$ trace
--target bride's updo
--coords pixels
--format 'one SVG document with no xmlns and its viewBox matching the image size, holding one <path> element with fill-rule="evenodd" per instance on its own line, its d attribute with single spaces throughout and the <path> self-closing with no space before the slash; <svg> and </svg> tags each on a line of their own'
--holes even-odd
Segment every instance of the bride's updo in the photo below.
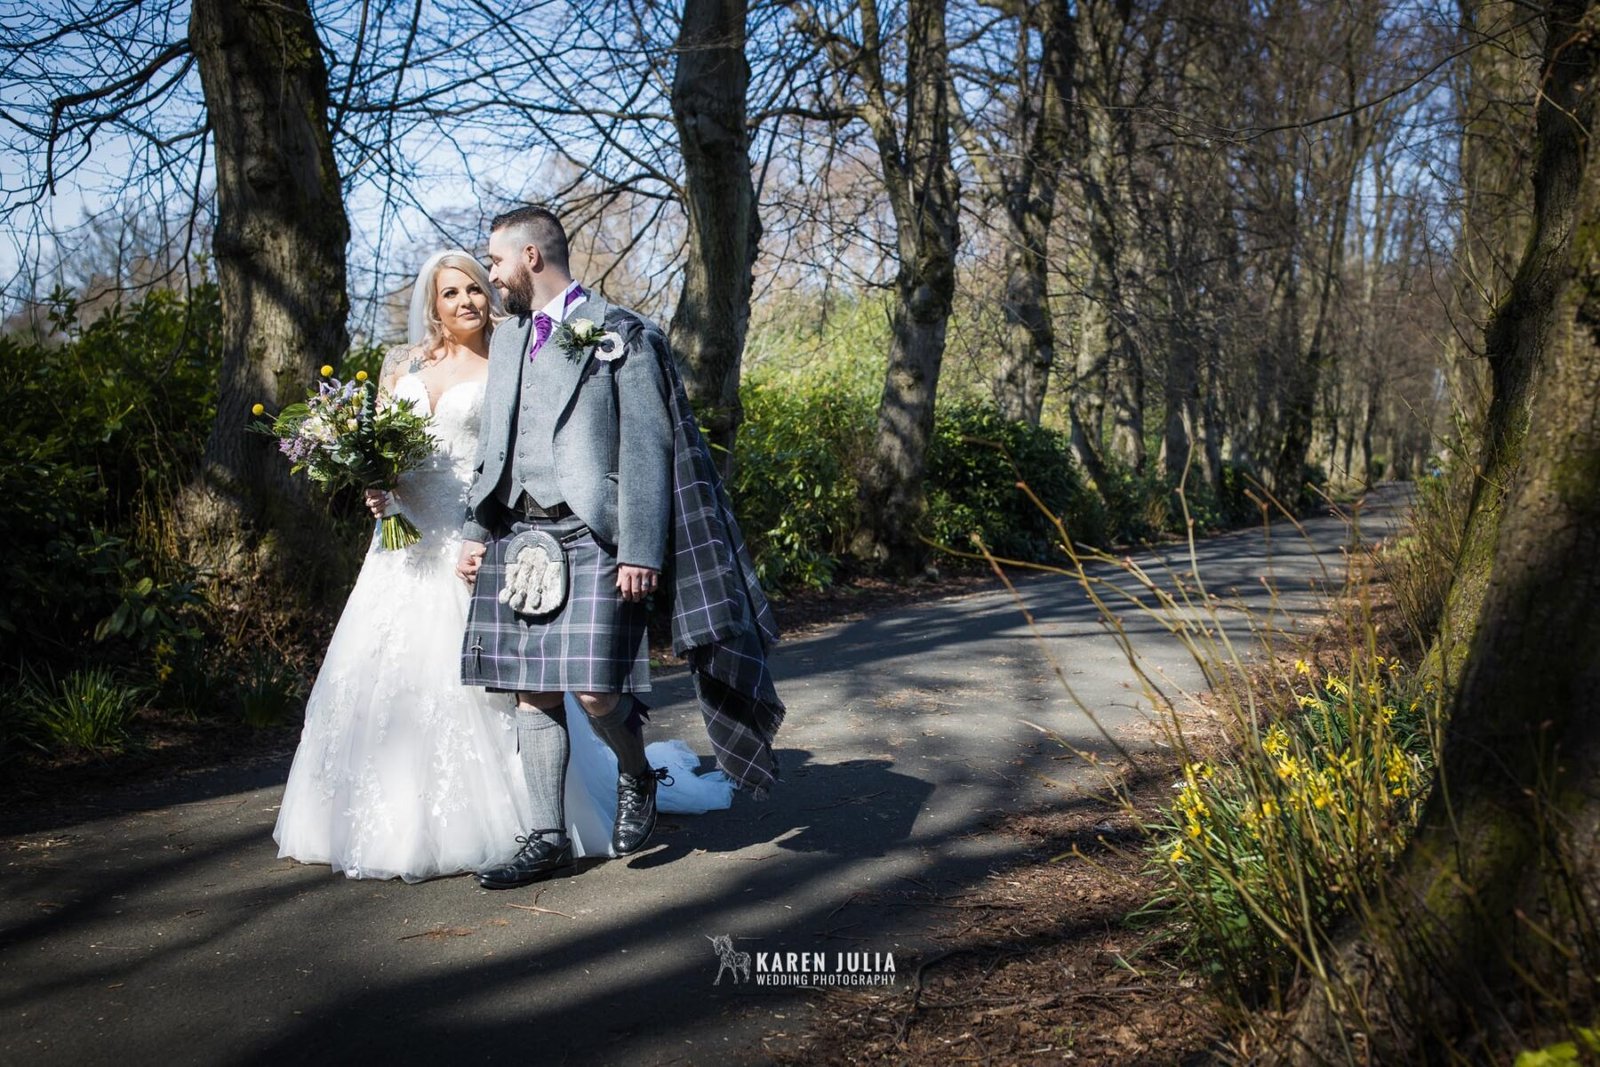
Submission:
<svg viewBox="0 0 1600 1067">
<path fill-rule="evenodd" d="M 432 254 L 423 265 L 412 288 L 406 343 L 393 347 L 386 357 L 380 380 L 388 385 L 401 373 L 427 362 L 433 352 L 446 341 L 444 328 L 437 311 L 436 280 L 441 269 L 454 267 L 467 274 L 482 288 L 488 298 L 488 315 L 484 327 L 486 341 L 496 324 L 506 318 L 498 290 L 492 285 L 487 271 L 477 259 L 464 250 L 452 249 Z"/>
</svg>

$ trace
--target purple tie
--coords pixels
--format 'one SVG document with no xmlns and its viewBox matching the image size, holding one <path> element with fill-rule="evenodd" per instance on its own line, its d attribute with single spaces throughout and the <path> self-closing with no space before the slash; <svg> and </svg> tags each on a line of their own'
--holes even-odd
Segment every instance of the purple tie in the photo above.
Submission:
<svg viewBox="0 0 1600 1067">
<path fill-rule="evenodd" d="M 553 330 L 554 322 L 550 316 L 541 311 L 534 315 L 534 339 L 527 358 L 532 361 L 547 341 Z"/>
<path fill-rule="evenodd" d="M 527 358 L 531 362 L 549 339 L 554 327 L 554 320 L 541 310 L 535 314 L 533 322 L 534 330 L 534 339 Z M 581 286 L 575 286 L 567 293 L 564 303 L 564 310 L 586 298 L 588 294 Z"/>
</svg>

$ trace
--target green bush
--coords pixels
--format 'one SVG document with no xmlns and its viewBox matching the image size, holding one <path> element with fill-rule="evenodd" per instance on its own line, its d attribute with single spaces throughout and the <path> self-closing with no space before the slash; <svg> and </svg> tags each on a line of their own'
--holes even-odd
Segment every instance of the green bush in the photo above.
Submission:
<svg viewBox="0 0 1600 1067">
<path fill-rule="evenodd" d="M 32 704 L 29 687 L 20 680 L 0 684 L 0 767 L 5 767 L 25 751 L 39 748 L 38 733 L 38 724 L 32 713 Z"/>
<path fill-rule="evenodd" d="M 860 455 L 870 434 L 872 410 L 863 400 L 824 377 L 801 384 L 747 384 L 742 391 L 744 418 L 734 447 L 735 461 L 730 493 L 760 579 L 768 588 L 824 588 L 832 582 L 855 519 L 857 482 L 855 458 Z"/>
<path fill-rule="evenodd" d="M 78 662 L 88 636 L 158 638 L 157 630 L 181 628 L 172 611 L 194 599 L 190 574 L 154 546 L 161 538 L 153 519 L 194 467 L 210 428 L 219 358 L 217 290 L 210 284 L 198 286 L 187 301 L 160 291 L 126 307 L 114 307 L 85 327 L 77 325 L 75 304 L 58 292 L 52 317 L 57 337 L 44 341 L 0 335 L 0 393 L 8 397 L 7 419 L 0 423 L 0 450 L 14 461 L 0 466 L 0 542 L 7 546 L 0 597 L 0 628 L 23 659 L 53 663 Z"/>
<path fill-rule="evenodd" d="M 1259 520 L 1261 511 L 1249 493 L 1254 490 L 1253 473 L 1248 467 L 1225 462 L 1222 467 L 1220 487 L 1215 487 L 1196 470 L 1192 471 L 1184 490 L 1188 512 L 1199 532 L 1204 532 L 1236 528 Z M 1175 496 L 1168 527 L 1175 533 L 1182 533 L 1183 508 L 1178 505 Z"/>
<path fill-rule="evenodd" d="M 1005 420 L 991 407 L 970 401 L 939 409 L 928 457 L 926 527 L 931 540 L 962 551 L 971 551 L 971 535 L 976 533 L 995 556 L 1032 561 L 1060 560 L 1059 535 L 1052 516 L 1059 517 L 1073 542 L 1098 543 L 1102 537 L 1100 513 L 1092 494 L 1081 483 L 1066 435 L 1050 429 Z M 1018 486 L 1023 481 L 1040 502 L 1037 504 Z"/>
</svg>

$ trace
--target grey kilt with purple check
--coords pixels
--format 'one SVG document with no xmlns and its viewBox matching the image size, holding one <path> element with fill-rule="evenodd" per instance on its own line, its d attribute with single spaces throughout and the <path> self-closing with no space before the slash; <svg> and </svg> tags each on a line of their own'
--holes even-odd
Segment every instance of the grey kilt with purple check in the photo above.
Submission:
<svg viewBox="0 0 1600 1067">
<path fill-rule="evenodd" d="M 650 690 L 646 614 L 644 604 L 623 602 L 617 588 L 618 563 L 614 546 L 602 545 L 588 530 L 566 544 L 569 590 L 565 603 L 554 616 L 530 617 L 518 615 L 498 600 L 505 568 L 503 549 L 511 536 L 526 529 L 541 529 L 560 540 L 584 528 L 581 519 L 572 516 L 556 521 L 516 522 L 503 535 L 489 542 L 471 597 L 462 653 L 462 682 L 467 685 L 512 692 L 642 692 Z"/>
</svg>

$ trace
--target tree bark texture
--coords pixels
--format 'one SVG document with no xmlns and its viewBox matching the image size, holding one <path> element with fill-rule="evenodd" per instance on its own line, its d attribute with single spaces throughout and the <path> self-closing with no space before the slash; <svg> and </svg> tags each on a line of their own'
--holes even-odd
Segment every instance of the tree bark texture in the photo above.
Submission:
<svg viewBox="0 0 1600 1067">
<path fill-rule="evenodd" d="M 227 573 L 237 573 L 254 538 L 271 530 L 290 537 L 319 527 L 303 486 L 291 482 L 287 465 L 269 438 L 247 433 L 251 406 L 259 401 L 272 410 L 302 399 L 320 364 L 336 362 L 346 349 L 348 304 L 345 255 L 349 232 L 329 129 L 327 74 L 310 9 L 305 0 L 193 0 L 190 29 L 213 138 L 217 185 L 215 252 L 223 319 L 224 350 L 216 419 L 206 445 L 200 477 L 185 498 L 186 534 L 199 552 Z"/>
<path fill-rule="evenodd" d="M 672 105 L 684 166 L 683 196 L 688 222 L 684 286 L 670 325 L 669 338 L 683 366 L 686 390 L 725 475 L 730 469 L 733 445 L 742 416 L 739 389 L 742 356 L 749 322 L 753 265 L 761 233 L 751 173 L 746 107 L 750 70 L 744 53 L 747 5 L 743 0 L 686 0 L 677 49 L 677 64 L 672 85 Z"/>
<path fill-rule="evenodd" d="M 948 58 L 944 4 L 939 0 L 907 0 L 906 63 L 903 122 L 892 113 L 879 60 L 882 45 L 876 0 L 860 0 L 864 47 L 861 64 L 868 125 L 876 142 L 883 179 L 895 222 L 898 258 L 890 351 L 872 455 L 860 485 L 864 543 L 858 537 L 857 548 L 901 570 L 912 569 L 925 555 L 914 531 L 926 507 L 923 489 L 927 452 L 934 424 L 934 408 L 955 289 L 955 259 L 959 237 L 959 183 L 952 164 Z"/>
<path fill-rule="evenodd" d="M 1488 586 L 1500 522 L 1508 492 L 1518 476 L 1528 424 L 1532 384 L 1545 358 L 1549 326 L 1556 312 L 1555 291 L 1566 281 L 1566 244 L 1576 223 L 1577 191 L 1584 178 L 1580 137 L 1566 117 L 1553 110 L 1551 96 L 1540 96 L 1534 115 L 1534 135 L 1539 146 L 1532 182 L 1533 214 L 1526 228 L 1505 215 L 1503 201 L 1518 198 L 1519 188 L 1502 188 L 1497 197 L 1482 193 L 1468 204 L 1469 232 L 1480 228 L 1526 248 L 1485 327 L 1485 362 L 1489 368 L 1490 392 L 1474 474 L 1466 529 L 1428 667 L 1448 689 L 1459 683 Z M 1517 61 L 1497 48 L 1488 57 L 1474 57 L 1473 76 L 1483 83 L 1468 91 L 1499 108 Z M 1507 173 L 1492 173 L 1494 162 L 1507 163 L 1491 142 L 1477 145 L 1476 178 L 1507 183 Z M 1488 33 L 1519 14 L 1502 4 L 1488 3 L 1470 8 Z M 1478 270 L 1493 279 L 1495 251 L 1477 248 Z M 1545 75 L 1527 70 L 1524 78 Z M 1533 95 L 1522 85 L 1523 98 Z"/>
<path fill-rule="evenodd" d="M 1071 114 L 1077 31 L 1072 10 L 1061 0 L 1023 7 L 1041 42 L 1037 90 L 1031 88 L 1026 62 L 1019 62 L 1019 92 L 1026 144 L 1016 175 L 1000 179 L 1011 242 L 1005 258 L 1006 279 L 1002 302 L 1007 330 L 995 382 L 997 404 L 1003 417 L 1038 425 L 1056 356 L 1056 340 L 1048 293 L 1049 238 L 1055 215 L 1056 194 L 1071 141 Z"/>
<path fill-rule="evenodd" d="M 1513 1042 L 1541 1042 L 1571 1024 L 1593 1025 L 1600 959 L 1595 922 L 1600 912 L 1600 660 L 1600 505 L 1600 191 L 1591 148 L 1600 65 L 1599 19 L 1590 4 L 1568 0 L 1545 9 L 1546 39 L 1539 91 L 1534 230 L 1509 294 L 1486 339 L 1496 367 L 1527 367 L 1534 417 L 1526 422 L 1522 465 L 1498 527 L 1486 593 L 1444 736 L 1438 783 L 1386 898 L 1334 958 L 1344 997 L 1312 993 L 1303 1006 L 1283 1058 L 1298 1064 L 1340 1058 L 1352 1031 L 1363 1031 L 1368 1058 L 1377 1063 L 1421 1062 L 1453 1052 L 1477 1060 Z"/>
</svg>

